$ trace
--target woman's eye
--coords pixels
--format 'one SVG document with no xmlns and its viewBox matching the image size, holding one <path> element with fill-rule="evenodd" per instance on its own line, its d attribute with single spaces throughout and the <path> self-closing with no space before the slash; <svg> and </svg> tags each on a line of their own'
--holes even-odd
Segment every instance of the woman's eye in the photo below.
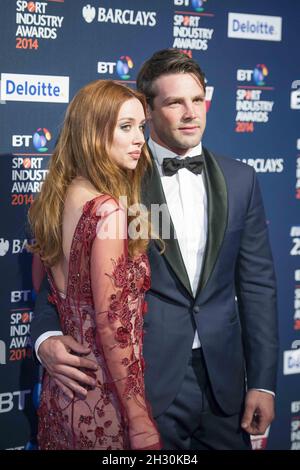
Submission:
<svg viewBox="0 0 300 470">
<path fill-rule="evenodd" d="M 131 125 L 129 124 L 123 124 L 125 125 L 121 125 L 121 129 L 124 130 L 130 130 L 131 129 Z"/>
</svg>

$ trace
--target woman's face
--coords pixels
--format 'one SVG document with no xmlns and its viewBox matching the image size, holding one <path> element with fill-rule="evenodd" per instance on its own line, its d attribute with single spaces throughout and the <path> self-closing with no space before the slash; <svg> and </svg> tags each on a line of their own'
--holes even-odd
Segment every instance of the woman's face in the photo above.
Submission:
<svg viewBox="0 0 300 470">
<path fill-rule="evenodd" d="M 145 140 L 144 136 L 145 116 L 143 107 L 140 101 L 135 98 L 131 98 L 122 104 L 118 114 L 117 123 L 114 131 L 112 144 L 108 151 L 109 156 L 120 168 L 134 170 L 136 167 L 141 154 L 141 150 Z"/>
</svg>

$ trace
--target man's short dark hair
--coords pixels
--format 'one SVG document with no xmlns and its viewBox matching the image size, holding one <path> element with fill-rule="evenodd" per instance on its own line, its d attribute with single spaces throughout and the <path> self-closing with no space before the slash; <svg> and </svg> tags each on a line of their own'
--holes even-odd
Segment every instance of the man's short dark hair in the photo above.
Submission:
<svg viewBox="0 0 300 470">
<path fill-rule="evenodd" d="M 148 103 L 153 109 L 153 102 L 155 95 L 153 84 L 156 79 L 163 75 L 181 73 L 192 74 L 196 76 L 201 84 L 205 92 L 205 76 L 197 62 L 178 50 L 179 49 L 168 48 L 170 49 L 164 49 L 154 53 L 142 66 L 138 74 L 136 83 L 137 85 L 137 89 L 145 95 Z"/>
</svg>

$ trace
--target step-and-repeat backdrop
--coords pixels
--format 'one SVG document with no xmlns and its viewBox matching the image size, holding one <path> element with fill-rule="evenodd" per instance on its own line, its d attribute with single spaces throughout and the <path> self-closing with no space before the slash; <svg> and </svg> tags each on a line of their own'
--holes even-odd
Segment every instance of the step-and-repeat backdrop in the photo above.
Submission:
<svg viewBox="0 0 300 470">
<path fill-rule="evenodd" d="M 39 369 L 32 359 L 32 346 L 30 340 L 30 325 L 35 296 L 31 275 L 32 256 L 25 250 L 28 237 L 26 212 L 35 194 L 39 191 L 45 177 L 47 164 L 57 138 L 67 104 L 81 86 L 94 79 L 114 79 L 134 86 L 137 73 L 144 60 L 156 50 L 168 47 L 178 48 L 197 60 L 206 73 L 208 121 L 204 142 L 210 150 L 241 160 L 256 169 L 262 187 L 275 261 L 279 288 L 279 319 L 281 347 L 277 396 L 277 417 L 267 434 L 252 441 L 255 449 L 300 449 L 300 304 L 300 77 L 299 34 L 300 2 L 292 0 L 124 0 L 51 0 L 45 1 L 1 0 L 0 31 L 0 63 L 1 85 L 0 108 L 0 180 L 1 184 L 0 233 L 0 449 L 35 448 L 36 418 L 39 390 Z"/>
</svg>

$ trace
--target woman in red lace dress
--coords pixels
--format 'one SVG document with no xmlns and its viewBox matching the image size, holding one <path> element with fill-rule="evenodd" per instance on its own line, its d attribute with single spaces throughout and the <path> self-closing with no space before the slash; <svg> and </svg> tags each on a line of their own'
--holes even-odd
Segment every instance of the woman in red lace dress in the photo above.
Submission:
<svg viewBox="0 0 300 470">
<path fill-rule="evenodd" d="M 146 312 L 144 297 L 150 285 L 149 263 L 146 254 L 148 236 L 128 237 L 128 226 L 132 221 L 139 232 L 148 235 L 150 229 L 145 214 L 133 221 L 127 218 L 126 202 L 120 202 L 120 196 L 126 196 L 128 206 L 139 202 L 141 180 L 149 162 L 144 146 L 145 102 L 143 96 L 129 88 L 111 81 L 98 80 L 82 88 L 69 105 L 61 134 L 51 160 L 48 174 L 40 194 L 30 209 L 30 220 L 36 240 L 33 251 L 39 254 L 46 268 L 52 292 L 50 300 L 57 305 L 63 333 L 69 335 L 91 350 L 88 358 L 97 361 L 98 369 L 92 376 L 94 385 L 88 389 L 86 398 L 76 396 L 69 398 L 55 382 L 55 378 L 45 371 L 43 379 L 39 418 L 38 440 L 40 449 L 160 449 L 160 439 L 145 397 L 142 348 L 143 328 L 143 316 Z"/>
</svg>

